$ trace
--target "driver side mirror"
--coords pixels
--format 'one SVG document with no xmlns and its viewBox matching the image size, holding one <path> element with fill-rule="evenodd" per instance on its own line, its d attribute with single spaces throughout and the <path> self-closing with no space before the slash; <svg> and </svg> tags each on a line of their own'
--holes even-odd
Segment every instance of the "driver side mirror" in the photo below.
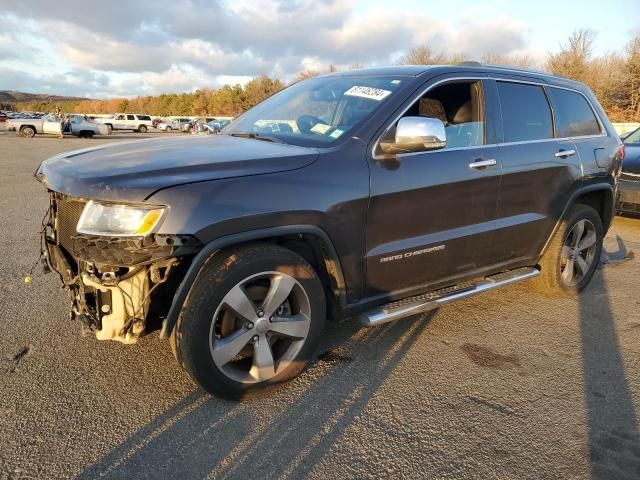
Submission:
<svg viewBox="0 0 640 480">
<path fill-rule="evenodd" d="M 388 154 L 393 154 L 419 152 L 444 148 L 447 143 L 444 123 L 439 119 L 427 117 L 403 117 L 397 123 L 394 142 L 380 142 L 380 147 L 383 153 Z"/>
</svg>

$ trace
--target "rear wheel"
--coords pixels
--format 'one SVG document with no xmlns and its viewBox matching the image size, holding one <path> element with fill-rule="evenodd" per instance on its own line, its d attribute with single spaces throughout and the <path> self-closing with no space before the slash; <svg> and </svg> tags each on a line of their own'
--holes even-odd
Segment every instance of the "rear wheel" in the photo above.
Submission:
<svg viewBox="0 0 640 480">
<path fill-rule="evenodd" d="M 138 128 L 138 132 L 141 133 L 146 133 L 147 131 L 148 130 L 146 125 L 140 125 Z"/>
<path fill-rule="evenodd" d="M 30 126 L 22 126 L 20 130 L 20 135 L 24 137 L 28 137 L 29 138 L 34 137 L 36 132 L 34 128 Z"/>
<path fill-rule="evenodd" d="M 190 293 L 188 301 L 172 334 L 172 347 L 178 361 L 194 381 L 210 393 L 226 398 L 238 399 L 273 388 L 299 374 L 310 360 L 322 332 L 325 320 L 325 305 L 323 288 L 313 268 L 303 259 L 287 249 L 270 245 L 261 245 L 240 249 L 216 256 L 201 271 Z"/>
<path fill-rule="evenodd" d="M 173 129 L 169 126 L 167 126 L 165 130 L 168 132 L 171 132 L 172 130 Z"/>
<path fill-rule="evenodd" d="M 585 205 L 575 204 L 562 221 L 540 263 L 541 272 L 535 283 L 542 291 L 564 295 L 571 295 L 579 292 L 587 286 L 594 274 L 601 256 L 603 237 L 603 228 L 600 216 L 593 208 Z"/>
</svg>

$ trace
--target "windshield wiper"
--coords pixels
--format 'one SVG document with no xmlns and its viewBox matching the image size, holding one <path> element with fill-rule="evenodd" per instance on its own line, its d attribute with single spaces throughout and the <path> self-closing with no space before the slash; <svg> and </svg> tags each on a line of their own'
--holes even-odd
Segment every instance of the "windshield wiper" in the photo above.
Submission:
<svg viewBox="0 0 640 480">
<path fill-rule="evenodd" d="M 245 133 L 229 133 L 228 135 L 235 137 L 247 138 L 266 141 L 276 143 L 286 144 L 286 142 L 276 137 L 263 135 L 251 132 Z"/>
</svg>

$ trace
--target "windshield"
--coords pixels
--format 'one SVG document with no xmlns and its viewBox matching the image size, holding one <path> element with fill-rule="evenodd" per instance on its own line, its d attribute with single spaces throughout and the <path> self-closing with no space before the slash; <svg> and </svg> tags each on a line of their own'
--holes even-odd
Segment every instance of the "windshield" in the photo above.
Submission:
<svg viewBox="0 0 640 480">
<path fill-rule="evenodd" d="M 224 130 L 224 134 L 269 138 L 286 143 L 302 146 L 328 146 L 347 134 L 379 107 L 401 86 L 402 78 L 391 76 L 346 76 L 342 77 L 323 77 L 310 79 L 296 84 L 269 98 L 248 111 L 229 124 Z"/>
<path fill-rule="evenodd" d="M 640 144 L 640 128 L 638 128 L 626 137 L 623 142 L 625 145 L 634 144 Z"/>
</svg>

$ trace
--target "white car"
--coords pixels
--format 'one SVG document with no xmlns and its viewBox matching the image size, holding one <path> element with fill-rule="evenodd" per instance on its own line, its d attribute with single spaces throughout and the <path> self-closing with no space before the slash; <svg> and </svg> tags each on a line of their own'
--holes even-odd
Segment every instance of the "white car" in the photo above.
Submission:
<svg viewBox="0 0 640 480">
<path fill-rule="evenodd" d="M 6 125 L 9 130 L 15 130 L 20 136 L 27 137 L 32 137 L 38 134 L 49 134 L 60 135 L 62 126 L 60 118 L 55 115 L 51 114 L 39 119 L 14 119 L 6 121 Z M 109 135 L 111 132 L 110 126 L 93 122 L 84 115 L 78 114 L 70 114 L 69 121 L 65 126 L 64 134 L 68 134 L 78 136 L 84 138 L 90 138 L 96 135 Z"/>
<path fill-rule="evenodd" d="M 152 126 L 152 118 L 148 115 L 124 113 L 120 113 L 106 118 L 98 118 L 96 121 L 110 126 L 114 130 L 127 130 L 136 131 L 142 133 L 146 133 Z"/>
<path fill-rule="evenodd" d="M 180 131 L 180 124 L 174 121 L 164 121 L 166 122 L 161 122 L 157 124 L 156 128 L 167 132 L 176 131 Z"/>
</svg>

